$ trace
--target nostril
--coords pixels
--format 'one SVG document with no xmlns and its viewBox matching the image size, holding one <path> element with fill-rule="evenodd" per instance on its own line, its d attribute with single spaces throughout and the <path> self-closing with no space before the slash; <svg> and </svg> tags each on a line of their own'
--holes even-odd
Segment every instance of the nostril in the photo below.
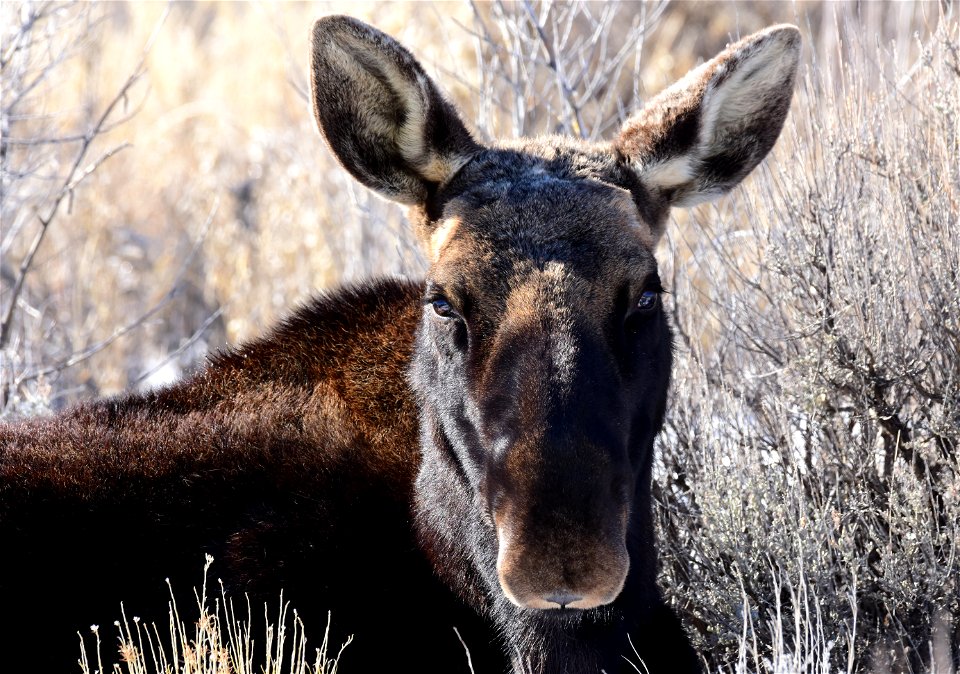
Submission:
<svg viewBox="0 0 960 674">
<path fill-rule="evenodd" d="M 582 596 L 569 593 L 560 592 L 544 597 L 545 600 L 551 603 L 558 604 L 561 609 L 572 603 L 583 599 Z"/>
</svg>

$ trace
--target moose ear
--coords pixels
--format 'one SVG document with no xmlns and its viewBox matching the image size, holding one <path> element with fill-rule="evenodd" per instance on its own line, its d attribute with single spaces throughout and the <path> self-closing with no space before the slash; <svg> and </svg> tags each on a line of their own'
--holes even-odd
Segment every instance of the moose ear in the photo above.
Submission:
<svg viewBox="0 0 960 674">
<path fill-rule="evenodd" d="M 674 85 L 659 94 L 625 123 L 614 145 L 649 189 L 659 191 L 671 206 L 688 206 L 722 195 L 740 182 L 764 157 L 777 139 L 789 109 L 800 52 L 800 33 L 795 26 L 778 25 L 752 35 L 730 46 L 720 54 L 689 73 Z"/>
<path fill-rule="evenodd" d="M 450 103 L 446 101 L 409 51 L 389 36 L 358 20 L 343 16 L 330 16 L 316 21 L 312 33 L 311 86 L 314 112 L 319 128 L 341 163 L 359 181 L 390 199 L 407 204 L 423 204 L 435 187 L 450 179 L 479 147 Z"/>
</svg>

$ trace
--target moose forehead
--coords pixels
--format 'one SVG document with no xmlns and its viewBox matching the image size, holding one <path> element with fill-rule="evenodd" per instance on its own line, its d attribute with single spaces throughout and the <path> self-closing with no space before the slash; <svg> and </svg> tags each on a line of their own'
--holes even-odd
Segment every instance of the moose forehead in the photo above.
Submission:
<svg viewBox="0 0 960 674">
<path fill-rule="evenodd" d="M 514 287 L 535 276 L 555 284 L 563 279 L 588 299 L 599 291 L 605 296 L 627 281 L 641 283 L 656 270 L 651 250 L 656 238 L 654 233 L 666 211 L 640 190 L 626 190 L 616 164 L 601 153 L 565 152 L 562 146 L 543 146 L 542 142 L 533 151 L 509 149 L 488 150 L 468 164 L 439 196 L 443 201 L 439 215 L 427 234 L 432 280 L 452 292 L 481 292 L 486 296 L 492 288 Z"/>
</svg>

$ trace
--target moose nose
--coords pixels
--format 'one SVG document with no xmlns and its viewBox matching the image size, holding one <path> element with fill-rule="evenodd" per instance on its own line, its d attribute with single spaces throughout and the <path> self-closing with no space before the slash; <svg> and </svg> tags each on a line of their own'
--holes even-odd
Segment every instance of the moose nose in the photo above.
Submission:
<svg viewBox="0 0 960 674">
<path fill-rule="evenodd" d="M 559 592 L 544 597 L 545 600 L 550 603 L 557 604 L 562 609 L 573 603 L 583 599 L 582 595 L 577 595 L 565 592 Z"/>
</svg>

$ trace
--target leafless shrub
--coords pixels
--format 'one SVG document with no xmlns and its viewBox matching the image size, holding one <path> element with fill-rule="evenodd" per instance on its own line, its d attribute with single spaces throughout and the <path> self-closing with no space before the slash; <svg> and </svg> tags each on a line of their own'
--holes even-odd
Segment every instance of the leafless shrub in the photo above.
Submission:
<svg viewBox="0 0 960 674">
<path fill-rule="evenodd" d="M 53 356 L 71 341 L 55 315 L 49 315 L 43 303 L 52 290 L 36 270 L 36 256 L 51 228 L 70 215 L 70 207 L 81 183 L 97 171 L 101 165 L 130 144 L 120 143 L 103 150 L 102 137 L 133 115 L 128 101 L 143 73 L 143 57 L 112 97 L 102 104 L 96 100 L 83 101 L 83 113 L 71 116 L 77 127 L 64 129 L 62 111 L 48 110 L 42 102 L 73 60 L 80 58 L 98 29 L 102 17 L 92 5 L 75 5 L 53 2 L 4 4 L 4 24 L 7 28 L 0 51 L 0 72 L 3 82 L 0 153 L 0 179 L 3 183 L 0 210 L 4 224 L 0 269 L 4 282 L 4 308 L 0 317 L 0 348 L 4 355 L 0 376 L 0 409 L 12 398 L 18 399 L 21 385 L 66 368 L 91 356 L 150 315 L 117 329 L 112 338 L 82 347 L 67 346 L 68 355 Z M 39 332 L 46 338 L 40 342 L 28 336 Z M 51 356 L 60 362 L 50 365 Z"/>
<path fill-rule="evenodd" d="M 635 75 L 646 37 L 666 7 L 666 1 L 637 3 L 635 13 L 617 3 L 496 2 L 488 4 L 472 2 L 477 50 L 481 76 L 478 124 L 491 138 L 528 136 L 545 133 L 557 133 L 595 140 L 609 134 L 629 113 L 640 97 L 639 80 Z"/>
<path fill-rule="evenodd" d="M 161 30 L 155 29 L 166 6 L 159 3 L 54 3 L 4 3 L 4 61 L 2 287 L 0 313 L 9 336 L 1 364 L 5 414 L 26 414 L 59 408 L 78 398 L 165 383 L 199 364 L 208 352 L 258 333 L 317 288 L 375 274 L 414 273 L 423 266 L 399 210 L 358 187 L 327 152 L 314 127 L 306 102 L 286 80 L 303 81 L 303 73 L 288 74 L 289 53 L 306 54 L 306 28 L 317 9 L 302 5 L 173 3 Z M 135 85 L 119 98 L 98 134 L 95 123 L 121 90 L 148 41 L 152 46 Z M 68 172 L 83 147 L 87 152 L 77 171 L 82 173 L 92 161 L 98 167 L 76 188 Z M 412 10 L 401 5 L 378 11 L 380 21 L 404 22 Z M 41 219 L 54 211 L 57 218 L 43 230 L 33 258 L 30 253 Z M 100 165 L 94 160 L 128 142 L 135 146 Z M 22 96 L 17 88 L 35 81 L 25 74 L 31 69 L 44 76 Z M 55 212 L 57 190 L 65 194 Z M 267 96 L 261 83 L 275 83 Z M 26 259 L 28 273 L 18 273 Z"/>
<path fill-rule="evenodd" d="M 662 443 L 661 523 L 665 536 L 664 583 L 697 630 L 702 649 L 714 666 L 738 662 L 737 670 L 782 671 L 928 671 L 958 656 L 941 636 L 939 661 L 930 651 L 935 616 L 960 616 L 957 536 L 960 531 L 960 233 L 960 80 L 957 18 L 946 15 L 933 34 L 920 39 L 917 61 L 887 68 L 883 47 L 860 45 L 834 74 L 810 68 L 800 87 L 792 130 L 782 141 L 765 179 L 755 179 L 722 207 L 698 211 L 691 220 L 696 233 L 679 237 L 673 262 L 681 354 L 671 413 Z M 854 35 L 840 34 L 841 41 L 858 45 Z"/>
</svg>

